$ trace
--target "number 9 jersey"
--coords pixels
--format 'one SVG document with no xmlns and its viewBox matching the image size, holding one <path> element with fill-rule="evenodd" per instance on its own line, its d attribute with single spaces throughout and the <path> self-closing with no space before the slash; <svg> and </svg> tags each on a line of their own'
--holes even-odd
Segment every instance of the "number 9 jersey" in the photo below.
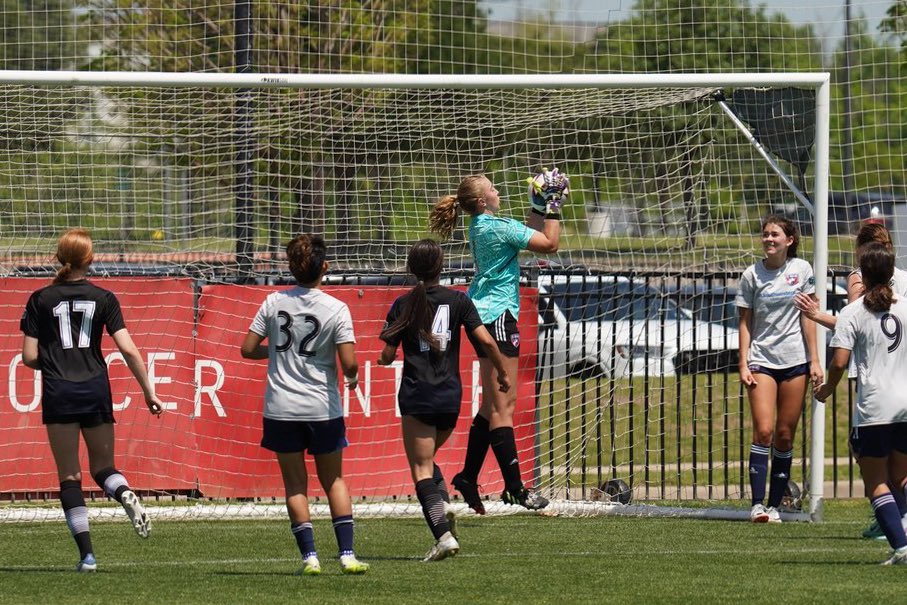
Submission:
<svg viewBox="0 0 907 605">
<path fill-rule="evenodd" d="M 887 312 L 872 312 L 864 306 L 864 297 L 859 298 L 842 309 L 838 315 L 835 331 L 830 343 L 830 347 L 850 350 L 857 369 L 859 398 L 854 409 L 853 426 L 863 426 L 907 422 L 907 333 L 907 299 L 895 295 L 895 302 Z"/>
<path fill-rule="evenodd" d="M 355 343 L 354 330 L 350 312 L 346 304 L 318 289 L 297 286 L 268 295 L 248 329 L 268 339 L 268 370 L 263 417 L 276 420 L 319 421 L 343 417 L 343 412 L 338 383 L 337 344 Z"/>
</svg>

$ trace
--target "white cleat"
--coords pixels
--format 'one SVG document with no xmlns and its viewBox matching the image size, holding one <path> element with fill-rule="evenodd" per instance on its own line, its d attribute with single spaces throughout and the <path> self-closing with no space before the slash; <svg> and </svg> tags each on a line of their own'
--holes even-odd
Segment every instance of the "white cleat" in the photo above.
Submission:
<svg viewBox="0 0 907 605">
<path fill-rule="evenodd" d="M 89 553 L 77 564 L 76 571 L 81 573 L 97 572 L 97 565 L 96 560 L 93 554 Z"/>
<path fill-rule="evenodd" d="M 451 532 L 447 532 L 438 539 L 427 554 L 423 561 L 424 562 L 439 561 L 449 557 L 455 556 L 459 551 L 459 544 Z"/>
<path fill-rule="evenodd" d="M 126 512 L 137 534 L 143 538 L 148 538 L 151 531 L 151 526 L 149 518 L 137 495 L 132 490 L 125 490 L 122 495 L 122 505 Z"/>
<path fill-rule="evenodd" d="M 782 520 L 780 516 L 780 513 L 777 508 L 773 507 L 767 507 L 765 510 L 768 517 L 768 523 L 782 523 Z"/>
<path fill-rule="evenodd" d="M 898 549 L 891 552 L 890 558 L 883 562 L 882 565 L 907 565 L 907 547 L 902 547 Z"/>
<path fill-rule="evenodd" d="M 756 523 L 765 523 L 769 522 L 769 514 L 765 506 L 760 503 L 752 506 L 750 514 L 750 518 L 751 522 Z"/>
</svg>

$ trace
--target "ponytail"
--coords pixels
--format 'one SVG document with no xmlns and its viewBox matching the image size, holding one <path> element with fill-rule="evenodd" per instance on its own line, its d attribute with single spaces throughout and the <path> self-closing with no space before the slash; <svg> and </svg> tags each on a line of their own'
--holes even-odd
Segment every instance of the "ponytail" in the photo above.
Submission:
<svg viewBox="0 0 907 605">
<path fill-rule="evenodd" d="M 432 331 L 432 324 L 434 317 L 434 311 L 428 298 L 425 282 L 436 280 L 440 274 L 443 266 L 443 252 L 439 244 L 431 239 L 424 239 L 415 243 L 409 251 L 407 265 L 411 273 L 420 281 L 403 300 L 403 307 L 396 320 L 382 331 L 381 339 L 389 339 L 404 332 L 408 332 L 420 338 L 436 351 L 440 350 L 440 344 L 437 337 Z"/>
<path fill-rule="evenodd" d="M 894 299 L 894 294 L 890 283 L 894 272 L 895 256 L 892 250 L 881 243 L 874 242 L 861 246 L 860 259 L 860 266 L 865 289 L 864 300 L 864 305 L 869 311 L 876 312 L 889 311 Z"/>
<path fill-rule="evenodd" d="M 456 195 L 446 195 L 439 200 L 432 210 L 429 219 L 429 227 L 430 231 L 438 234 L 445 239 L 450 238 L 457 223 L 459 216 L 459 206 Z"/>
<path fill-rule="evenodd" d="M 424 282 L 420 281 L 403 300 L 403 308 L 395 321 L 381 332 L 381 339 L 390 339 L 402 333 L 407 332 L 416 335 L 429 345 L 435 352 L 441 348 L 436 336 L 431 331 L 431 326 L 433 319 L 433 314 Z"/>
</svg>

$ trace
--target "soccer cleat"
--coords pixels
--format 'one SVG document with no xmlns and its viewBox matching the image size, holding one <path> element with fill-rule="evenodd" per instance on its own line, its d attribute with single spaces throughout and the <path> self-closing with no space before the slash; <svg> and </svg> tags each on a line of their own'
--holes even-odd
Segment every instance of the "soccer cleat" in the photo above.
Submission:
<svg viewBox="0 0 907 605">
<path fill-rule="evenodd" d="M 445 502 L 444 505 L 445 515 L 449 525 L 449 530 L 454 538 L 458 538 L 458 534 L 456 529 L 457 525 L 456 513 L 450 503 Z"/>
<path fill-rule="evenodd" d="M 369 564 L 359 561 L 353 553 L 348 555 L 341 555 L 340 560 L 341 570 L 343 574 L 349 574 L 354 575 L 363 574 L 367 572 L 369 568 Z"/>
<path fill-rule="evenodd" d="M 468 506 L 477 514 L 482 515 L 486 514 L 485 508 L 480 497 L 477 484 L 464 478 L 459 472 L 450 482 L 462 495 Z"/>
<path fill-rule="evenodd" d="M 769 522 L 769 514 L 766 508 L 763 504 L 759 503 L 752 506 L 750 514 L 750 518 L 751 522 L 756 523 L 765 523 Z"/>
<path fill-rule="evenodd" d="M 320 563 L 317 556 L 311 555 L 303 560 L 303 564 L 302 569 L 298 570 L 297 575 L 311 576 L 320 575 L 322 571 Z"/>
<path fill-rule="evenodd" d="M 88 553 L 77 565 L 76 570 L 77 572 L 82 573 L 97 572 L 97 565 L 95 557 L 92 553 Z"/>
<path fill-rule="evenodd" d="M 873 520 L 869 527 L 866 528 L 862 533 L 862 537 L 867 539 L 880 540 L 887 540 L 887 539 L 879 524 L 877 520 Z"/>
<path fill-rule="evenodd" d="M 907 547 L 903 547 L 892 551 L 889 558 L 881 564 L 883 565 L 907 565 Z"/>
<path fill-rule="evenodd" d="M 447 532 L 439 538 L 429 551 L 423 560 L 425 562 L 439 561 L 457 554 L 460 548 L 458 542 L 451 532 Z"/>
<path fill-rule="evenodd" d="M 151 530 L 150 520 L 137 495 L 132 490 L 127 490 L 123 492 L 121 500 L 124 508 L 136 532 L 140 537 L 145 538 L 149 537 Z"/>
<path fill-rule="evenodd" d="M 530 510 L 539 510 L 544 508 L 549 504 L 549 500 L 536 491 L 530 491 L 524 487 L 517 492 L 504 491 L 501 496 L 503 503 L 510 505 L 520 505 Z"/>
<path fill-rule="evenodd" d="M 768 523 L 782 523 L 781 516 L 780 518 L 780 513 L 776 507 L 767 507 L 765 510 L 768 517 Z"/>
</svg>

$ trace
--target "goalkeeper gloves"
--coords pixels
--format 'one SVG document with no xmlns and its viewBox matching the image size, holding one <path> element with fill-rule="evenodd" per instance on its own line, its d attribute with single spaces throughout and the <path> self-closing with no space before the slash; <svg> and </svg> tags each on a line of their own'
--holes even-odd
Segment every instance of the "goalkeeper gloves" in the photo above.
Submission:
<svg viewBox="0 0 907 605">
<path fill-rule="evenodd" d="M 528 179 L 529 186 L 529 194 L 532 211 L 548 218 L 560 218 L 561 207 L 565 199 L 569 194 L 569 179 L 556 168 L 550 171 L 543 167 L 542 172 Z"/>
</svg>

